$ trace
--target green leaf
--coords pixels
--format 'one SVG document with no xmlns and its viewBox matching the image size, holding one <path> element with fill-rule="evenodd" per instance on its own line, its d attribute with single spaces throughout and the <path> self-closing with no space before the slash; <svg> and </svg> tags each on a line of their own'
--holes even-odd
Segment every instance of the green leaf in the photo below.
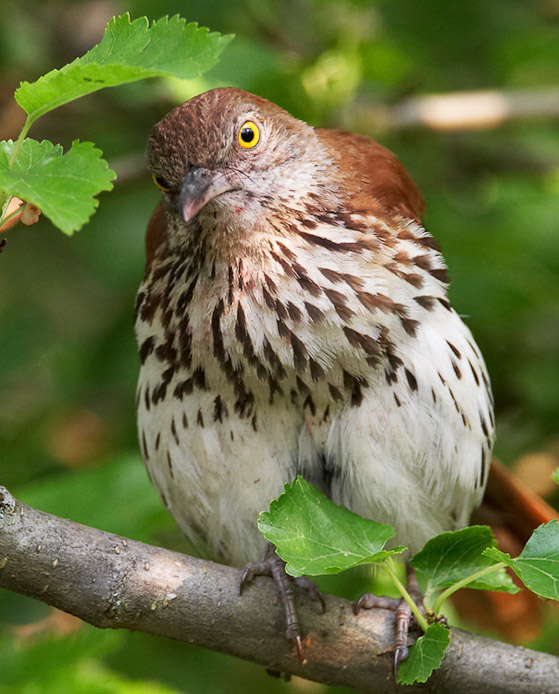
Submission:
<svg viewBox="0 0 559 694">
<path fill-rule="evenodd" d="M 194 23 L 187 24 L 185 20 L 177 15 L 170 18 L 164 17 L 156 21 L 150 26 L 146 16 L 132 21 L 127 13 L 110 20 L 101 41 L 87 53 L 59 70 L 52 70 L 33 83 L 23 82 L 15 93 L 15 100 L 33 120 L 55 108 L 105 87 L 114 86 L 150 77 L 163 76 L 172 76 L 184 79 L 191 79 L 212 68 L 232 37 L 211 33 L 205 28 L 200 28 Z"/>
<path fill-rule="evenodd" d="M 392 527 L 364 519 L 341 506 L 337 506 L 299 475 L 291 486 L 286 484 L 284 493 L 276 500 L 271 502 L 270 511 L 261 513 L 258 523 L 259 528 L 266 538 L 276 546 L 279 556 L 287 563 L 286 570 L 292 576 L 329 574 L 336 573 L 357 565 L 381 561 L 394 554 L 401 553 L 406 548 L 398 547 L 388 551 L 383 550 L 386 541 L 395 534 Z"/>
<path fill-rule="evenodd" d="M 559 468 L 558 468 L 552 473 L 552 477 L 555 483 L 559 485 Z"/>
<path fill-rule="evenodd" d="M 485 526 L 471 526 L 457 531 L 443 533 L 431 539 L 410 561 L 416 572 L 420 585 L 424 592 L 428 592 L 450 586 L 492 566 L 495 562 L 483 554 L 485 549 L 496 547 L 496 541 L 489 527 Z M 478 578 L 466 584 L 468 588 L 515 593 L 519 590 L 505 570 L 501 569 Z"/>
<path fill-rule="evenodd" d="M 441 624 L 434 624 L 429 626 L 427 630 L 410 649 L 409 657 L 399 665 L 397 681 L 398 684 L 412 684 L 416 682 L 425 683 L 434 670 L 440 666 L 446 649 L 450 643 L 450 631 Z"/>
<path fill-rule="evenodd" d="M 39 634 L 32 639 L 22 640 L 8 639 L 4 634 L 0 635 L 0 651 L 2 679 L 0 686 L 0 693 L 15 692 L 22 694 L 43 694 L 51 692 L 71 692 L 77 694 L 179 694 L 179 690 L 162 683 L 139 679 L 132 679 L 116 669 L 110 669 L 105 661 L 121 648 L 126 639 L 126 633 L 96 629 L 83 623 L 79 630 L 68 635 L 59 635 L 55 633 Z"/>
<path fill-rule="evenodd" d="M 517 558 L 513 558 L 509 555 L 492 548 L 485 551 L 486 556 L 505 563 L 512 568 L 527 587 L 534 592 L 543 597 L 559 600 L 559 523 L 556 519 L 538 527 L 534 532 L 521 553 Z"/>
<path fill-rule="evenodd" d="M 490 547 L 483 551 L 483 555 L 487 557 L 494 561 L 495 563 L 502 562 L 506 564 L 511 568 L 513 568 L 513 560 L 509 554 L 502 551 L 494 547 Z"/>
<path fill-rule="evenodd" d="M 102 152 L 94 147 L 92 143 L 75 141 L 70 149 L 64 154 L 61 145 L 55 145 L 49 141 L 40 142 L 27 138 L 21 142 L 21 147 L 10 167 L 10 158 L 14 151 L 14 143 L 10 141 L 0 141 L 0 188 L 12 196 L 16 196 L 39 207 L 46 216 L 66 234 L 71 234 L 83 226 L 91 216 L 98 205 L 95 195 L 104 190 L 112 190 L 112 182 L 116 175 L 108 166 L 107 162 L 101 158 Z"/>
</svg>

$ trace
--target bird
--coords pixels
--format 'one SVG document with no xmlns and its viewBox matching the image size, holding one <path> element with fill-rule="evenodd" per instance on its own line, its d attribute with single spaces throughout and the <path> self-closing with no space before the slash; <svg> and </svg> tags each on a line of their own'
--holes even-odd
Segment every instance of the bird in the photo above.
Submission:
<svg viewBox="0 0 559 694">
<path fill-rule="evenodd" d="M 152 129 L 147 146 L 147 166 L 163 196 L 149 222 L 146 237 L 146 268 L 136 301 L 136 333 L 141 367 L 137 389 L 138 434 L 143 461 L 163 503 L 200 554 L 244 569 L 241 586 L 260 573 L 274 577 L 285 609 L 288 636 L 301 649 L 300 630 L 285 566 L 257 528 L 257 518 L 297 475 L 301 475 L 331 499 L 366 518 L 394 526 L 395 541 L 415 553 L 435 534 L 464 527 L 482 498 L 487 481 L 494 436 L 493 400 L 486 365 L 469 329 L 449 301 L 447 268 L 438 243 L 423 225 L 424 202 L 414 182 L 395 155 L 364 135 L 310 126 L 264 98 L 236 88 L 216 88 L 194 97 L 165 115 Z M 395 663 L 406 657 L 409 620 L 400 615 L 395 643 Z"/>
</svg>

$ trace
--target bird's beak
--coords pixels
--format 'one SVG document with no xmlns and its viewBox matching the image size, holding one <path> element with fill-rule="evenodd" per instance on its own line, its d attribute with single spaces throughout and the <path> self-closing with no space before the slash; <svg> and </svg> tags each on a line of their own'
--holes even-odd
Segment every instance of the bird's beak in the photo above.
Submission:
<svg viewBox="0 0 559 694">
<path fill-rule="evenodd" d="M 210 200 L 231 189 L 231 185 L 221 171 L 211 171 L 202 167 L 192 166 L 185 175 L 180 195 L 180 207 L 183 220 L 185 223 L 192 219 Z"/>
</svg>

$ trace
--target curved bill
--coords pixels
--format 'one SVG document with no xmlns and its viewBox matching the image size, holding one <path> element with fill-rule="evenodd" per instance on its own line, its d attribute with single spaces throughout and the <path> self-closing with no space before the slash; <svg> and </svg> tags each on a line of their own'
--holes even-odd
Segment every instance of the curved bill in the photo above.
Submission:
<svg viewBox="0 0 559 694">
<path fill-rule="evenodd" d="M 231 189 L 231 185 L 221 171 L 213 171 L 200 167 L 193 166 L 188 171 L 184 177 L 183 184 L 180 195 L 180 207 L 183 220 L 185 223 L 192 219 L 210 200 Z"/>
</svg>

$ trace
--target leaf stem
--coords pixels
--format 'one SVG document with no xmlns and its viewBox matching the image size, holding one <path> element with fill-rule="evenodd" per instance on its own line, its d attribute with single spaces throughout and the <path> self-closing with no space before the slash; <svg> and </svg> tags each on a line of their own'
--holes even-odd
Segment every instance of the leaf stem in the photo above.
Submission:
<svg viewBox="0 0 559 694">
<path fill-rule="evenodd" d="M 6 203 L 2 206 L 2 210 L 0 216 L 0 229 L 11 219 L 21 212 L 22 208 L 21 209 L 21 205 L 8 215 L 4 216 L 13 197 L 14 196 L 8 196 Z"/>
<path fill-rule="evenodd" d="M 20 132 L 16 141 L 15 141 L 13 150 L 9 160 L 9 167 L 11 168 L 15 160 L 25 138 L 30 128 L 36 119 L 30 115 L 27 115 L 25 122 Z"/>
<path fill-rule="evenodd" d="M 0 216 L 0 226 L 4 221 L 4 217 L 12 196 L 10 196 L 5 190 L 0 190 L 0 209 L 1 207 Z"/>
<path fill-rule="evenodd" d="M 470 583 L 488 574 L 499 570 L 506 567 L 505 562 L 499 562 L 480 570 L 464 578 L 450 586 L 439 595 L 433 605 L 433 611 L 437 616 L 443 603 L 443 602 L 455 592 L 460 589 L 466 586 Z"/>
<path fill-rule="evenodd" d="M 427 631 L 428 624 L 425 618 L 421 613 L 417 605 L 403 584 L 398 577 L 396 572 L 394 569 L 394 564 L 389 557 L 384 563 L 380 564 L 388 573 L 402 596 L 409 606 L 423 632 Z"/>
<path fill-rule="evenodd" d="M 8 166 L 11 169 L 24 140 L 30 128 L 36 119 L 31 116 L 27 115 L 25 122 L 16 140 L 10 157 L 8 161 Z M 6 212 L 13 196 L 8 194 L 4 191 L 0 191 L 0 204 L 1 208 L 0 219 L 0 226 L 2 226 L 13 216 L 20 210 L 18 210 L 6 217 Z"/>
</svg>

